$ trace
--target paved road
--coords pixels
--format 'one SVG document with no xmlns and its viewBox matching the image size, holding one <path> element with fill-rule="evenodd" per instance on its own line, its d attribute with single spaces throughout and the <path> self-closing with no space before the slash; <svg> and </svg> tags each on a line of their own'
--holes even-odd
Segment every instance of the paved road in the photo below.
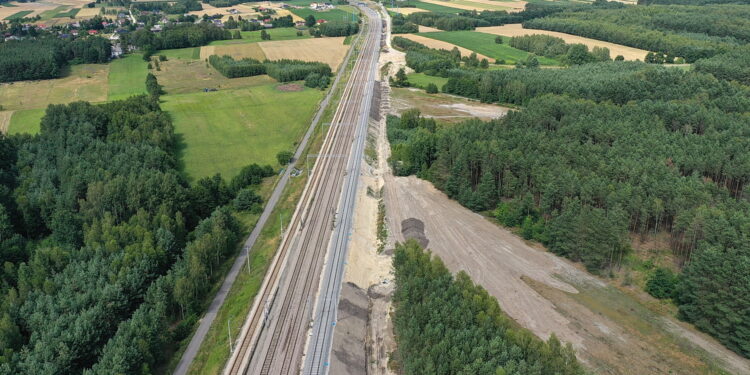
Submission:
<svg viewBox="0 0 750 375">
<path fill-rule="evenodd" d="M 298 374 L 303 364 L 303 353 L 313 318 L 313 308 L 318 287 L 322 287 L 322 294 L 331 299 L 338 289 L 325 287 L 335 280 L 335 276 L 324 278 L 325 282 L 321 285 L 321 273 L 327 253 L 334 271 L 340 268 L 340 257 L 345 252 L 353 205 L 353 194 L 356 190 L 357 175 L 364 146 L 371 99 L 374 73 L 379 50 L 381 26 L 379 17 L 372 10 L 361 8 L 368 18 L 363 28 L 365 39 L 351 77 L 348 82 L 327 136 L 321 149 L 321 156 L 315 165 L 289 226 L 246 321 L 234 351 L 225 368 L 224 374 Z M 319 353 L 318 358 L 323 358 L 324 346 L 311 343 L 312 352 Z"/>
<path fill-rule="evenodd" d="M 220 308 L 223 304 L 238 274 L 246 263 L 248 253 L 255 243 L 278 201 L 289 180 L 291 169 L 287 168 L 276 185 L 260 217 L 253 230 L 245 242 L 243 249 L 232 266 L 220 288 L 200 322 L 199 326 L 182 356 L 173 374 L 178 375 L 185 375 L 198 352 L 203 341 Z M 315 128 L 319 122 L 333 95 L 345 70 L 343 65 L 339 69 L 331 88 L 322 102 L 305 135 L 299 145 L 294 156 L 295 161 L 300 158 Z M 348 62 L 353 50 L 351 47 L 343 63 Z"/>
</svg>

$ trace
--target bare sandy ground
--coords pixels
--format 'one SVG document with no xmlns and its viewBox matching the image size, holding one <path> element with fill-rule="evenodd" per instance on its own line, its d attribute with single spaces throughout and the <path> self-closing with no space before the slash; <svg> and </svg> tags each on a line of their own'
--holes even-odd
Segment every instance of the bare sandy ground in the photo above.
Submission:
<svg viewBox="0 0 750 375">
<path fill-rule="evenodd" d="M 0 111 L 0 133 L 5 134 L 7 134 L 10 123 L 10 121 L 14 111 Z"/>
<path fill-rule="evenodd" d="M 387 10 L 407 15 L 419 12 L 427 12 L 426 10 L 417 8 L 390 8 Z"/>
<path fill-rule="evenodd" d="M 712 339 L 668 318 L 653 313 L 635 300 L 564 260 L 533 246 L 511 233 L 452 201 L 428 182 L 412 177 L 386 177 L 386 202 L 389 226 L 396 237 L 400 237 L 400 222 L 412 216 L 424 222 L 430 250 L 441 257 L 451 271 L 464 270 L 498 300 L 504 311 L 521 325 L 545 340 L 553 333 L 564 341 L 572 343 L 585 363 L 605 374 L 702 374 L 717 373 L 709 364 L 718 364 L 737 374 L 750 374 L 750 364 Z"/>
<path fill-rule="evenodd" d="M 320 38 L 278 41 L 268 41 L 258 43 L 265 55 L 269 60 L 288 59 L 296 59 L 306 61 L 317 61 L 326 63 L 330 65 L 333 71 L 336 71 L 343 60 L 349 47 L 343 44 L 345 37 L 328 37 L 326 38 Z"/>
<path fill-rule="evenodd" d="M 482 103 L 451 95 L 439 93 L 440 94 L 427 94 L 422 90 L 414 88 L 396 88 L 392 90 L 390 114 L 400 115 L 404 111 L 409 109 L 416 108 L 420 110 L 422 116 L 434 118 L 446 122 L 460 122 L 475 117 L 486 121 L 504 116 L 510 109 L 499 105 Z"/>
<path fill-rule="evenodd" d="M 559 32 L 535 29 L 524 29 L 521 24 L 508 24 L 503 26 L 481 27 L 477 28 L 476 31 L 493 34 L 511 37 L 516 36 L 536 34 L 542 34 L 549 35 L 561 38 L 569 43 L 583 44 L 590 48 L 597 47 L 607 47 L 610 51 L 610 56 L 613 58 L 620 54 L 627 60 L 643 60 L 648 52 L 648 51 L 640 49 L 602 41 Z"/>
<path fill-rule="evenodd" d="M 430 38 L 418 35 L 410 34 L 399 34 L 399 36 L 415 41 L 424 45 L 431 48 L 439 49 L 452 50 L 455 46 L 460 51 L 462 56 L 468 56 L 475 51 L 458 46 L 454 44 Z M 495 61 L 493 59 L 481 54 L 477 54 L 477 56 L 480 60 L 483 59 L 487 59 L 490 61 Z"/>
</svg>

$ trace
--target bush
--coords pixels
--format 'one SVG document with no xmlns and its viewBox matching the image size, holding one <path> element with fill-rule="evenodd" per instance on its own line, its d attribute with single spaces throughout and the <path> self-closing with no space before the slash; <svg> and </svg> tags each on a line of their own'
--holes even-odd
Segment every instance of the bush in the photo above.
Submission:
<svg viewBox="0 0 750 375">
<path fill-rule="evenodd" d="M 266 73 L 266 68 L 264 64 L 257 60 L 248 58 L 244 58 L 238 61 L 227 55 L 222 56 L 214 55 L 209 56 L 209 63 L 218 71 L 223 75 L 228 78 L 246 77 L 251 76 L 261 75 Z"/>
<path fill-rule="evenodd" d="M 276 157 L 280 165 L 286 165 L 290 163 L 291 162 L 293 157 L 293 153 L 290 151 L 279 151 L 281 152 L 277 153 Z"/>
<path fill-rule="evenodd" d="M 250 211 L 253 213 L 257 213 L 261 211 L 262 198 L 256 194 L 252 188 L 245 188 L 240 190 L 235 198 L 232 202 L 234 208 L 239 211 Z"/>
<path fill-rule="evenodd" d="M 437 85 L 433 83 L 429 83 L 426 88 L 426 93 L 431 94 L 433 94 L 438 93 L 438 89 Z"/>
<path fill-rule="evenodd" d="M 662 299 L 666 299 L 674 297 L 676 288 L 678 283 L 678 277 L 671 270 L 661 267 L 654 272 L 648 280 L 646 286 L 646 291 L 655 298 Z"/>
</svg>

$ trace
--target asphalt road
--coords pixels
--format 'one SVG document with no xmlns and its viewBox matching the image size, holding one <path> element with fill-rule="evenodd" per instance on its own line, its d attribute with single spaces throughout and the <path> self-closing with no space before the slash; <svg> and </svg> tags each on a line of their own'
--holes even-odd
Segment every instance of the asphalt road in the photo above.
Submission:
<svg viewBox="0 0 750 375">
<path fill-rule="evenodd" d="M 266 205 L 253 230 L 246 240 L 242 250 L 236 259 L 218 291 L 200 322 L 198 327 L 174 371 L 173 375 L 185 375 L 198 352 L 219 310 L 223 304 L 237 276 L 246 262 L 249 251 L 255 243 L 278 201 L 290 178 L 291 168 L 287 168 L 276 185 Z M 340 68 L 330 90 L 320 105 L 305 135 L 299 144 L 294 155 L 294 161 L 300 158 L 313 132 L 329 103 L 333 94 L 336 90 L 345 69 Z M 350 48 L 344 62 L 348 62 L 354 48 Z"/>
<path fill-rule="evenodd" d="M 311 325 L 316 320 L 329 320 L 335 310 L 320 308 L 313 314 L 317 291 L 321 287 L 321 298 L 334 305 L 337 299 L 340 277 L 335 274 L 341 270 L 349 234 L 359 166 L 363 150 L 372 95 L 373 81 L 380 45 L 381 22 L 377 13 L 362 7 L 362 11 L 368 18 L 363 28 L 364 42 L 350 78 L 345 89 L 316 163 L 284 237 L 244 325 L 234 351 L 225 368 L 224 374 L 298 374 L 303 364 L 303 357 Z M 311 342 L 312 357 L 323 358 L 330 349 L 331 328 L 320 332 L 320 345 L 317 338 Z M 320 282 L 326 254 L 329 254 L 329 270 L 321 286 Z"/>
</svg>

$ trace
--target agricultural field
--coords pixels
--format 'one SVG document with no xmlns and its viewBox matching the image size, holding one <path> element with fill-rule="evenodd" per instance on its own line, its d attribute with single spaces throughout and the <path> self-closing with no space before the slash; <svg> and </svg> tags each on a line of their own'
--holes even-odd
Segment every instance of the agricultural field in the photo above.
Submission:
<svg viewBox="0 0 750 375">
<path fill-rule="evenodd" d="M 345 37 L 328 37 L 326 38 L 317 38 L 306 40 L 270 41 L 259 43 L 267 59 L 271 60 L 288 59 L 296 59 L 306 61 L 316 61 L 328 64 L 335 73 L 343 60 L 348 50 L 349 46 L 344 44 Z"/>
<path fill-rule="evenodd" d="M 470 55 L 473 51 L 455 44 L 432 38 L 421 35 L 413 34 L 400 34 L 397 36 L 409 39 L 427 46 L 431 48 L 448 50 L 452 50 L 455 46 L 460 51 L 462 56 L 466 56 Z M 485 59 L 491 60 L 491 57 L 479 53 L 476 54 L 479 59 L 487 58 Z M 435 32 L 435 34 L 441 33 L 443 32 Z M 424 33 L 427 34 L 434 34 L 432 33 Z"/>
<path fill-rule="evenodd" d="M 266 57 L 259 43 L 245 43 L 239 44 L 216 45 L 200 47 L 200 51 L 199 56 L 202 61 L 213 55 L 220 55 L 218 56 L 229 55 L 236 59 L 247 58 L 251 58 L 263 61 Z"/>
<path fill-rule="evenodd" d="M 436 32 L 420 33 L 416 35 L 455 45 L 475 52 L 479 55 L 486 56 L 492 60 L 496 59 L 505 60 L 506 64 L 514 64 L 520 61 L 525 61 L 530 53 L 508 46 L 509 38 L 505 37 L 503 45 L 495 43 L 495 35 L 473 31 L 451 31 L 449 32 Z M 557 60 L 539 56 L 538 59 L 541 65 L 561 65 Z M 446 48 L 427 44 L 428 47 L 437 48 Z"/>
<path fill-rule="evenodd" d="M 168 94 L 182 94 L 200 92 L 205 88 L 215 88 L 221 90 L 242 88 L 272 83 L 276 81 L 266 75 L 236 78 L 226 78 L 209 65 L 203 60 L 177 59 L 172 59 L 160 63 L 161 71 L 153 71 L 164 90 Z"/>
<path fill-rule="evenodd" d="M 292 13 L 304 19 L 309 15 L 313 15 L 317 19 L 322 19 L 330 22 L 335 21 L 352 22 L 352 14 L 358 14 L 351 6 L 338 6 L 334 9 L 323 11 L 316 11 L 309 8 L 291 9 Z"/>
<path fill-rule="evenodd" d="M 108 78 L 109 92 L 107 96 L 108 100 L 114 100 L 123 99 L 133 95 L 142 94 L 146 93 L 144 81 L 148 72 L 146 61 L 145 63 L 140 54 L 133 54 L 123 58 L 114 60 L 109 64 L 110 66 Z"/>
<path fill-rule="evenodd" d="M 411 86 L 419 88 L 425 89 L 429 83 L 433 83 L 440 89 L 448 80 L 448 78 L 427 75 L 424 73 L 411 73 L 406 76 Z"/>
<path fill-rule="evenodd" d="M 307 30 L 303 30 L 301 36 L 297 35 L 298 29 L 291 27 L 287 28 L 276 28 L 265 30 L 271 37 L 271 41 L 293 40 L 298 39 L 306 39 L 311 38 Z M 209 46 L 252 43 L 261 42 L 261 30 L 255 31 L 241 31 L 242 39 L 226 40 L 214 41 L 209 44 Z"/>
<path fill-rule="evenodd" d="M 449 5 L 443 5 L 437 4 L 421 1 L 407 1 L 405 2 L 396 2 L 397 8 L 389 8 L 390 11 L 393 11 L 407 15 L 412 13 L 424 11 L 432 12 L 451 13 L 457 13 L 463 10 Z M 410 7 L 401 7 L 407 5 Z"/>
<path fill-rule="evenodd" d="M 12 116 L 10 117 L 10 121 L 6 130 L 6 134 L 18 134 L 22 133 L 29 134 L 37 134 L 40 129 L 40 122 L 45 112 L 46 108 L 38 108 L 34 109 L 22 110 L 12 112 Z"/>
<path fill-rule="evenodd" d="M 200 53 L 202 47 L 190 47 L 186 48 L 165 50 L 158 51 L 157 55 L 163 55 L 170 59 L 200 59 L 201 55 Z"/>
<path fill-rule="evenodd" d="M 24 11 L 19 11 L 14 13 L 9 16 L 4 18 L 5 20 L 10 21 L 26 17 L 30 14 L 34 12 L 30 10 L 26 10 Z"/>
<path fill-rule="evenodd" d="M 162 108 L 171 114 L 180 144 L 179 157 L 187 176 L 193 180 L 218 173 L 227 178 L 231 178 L 249 161 L 265 164 L 277 165 L 275 155 L 281 150 L 291 150 L 306 129 L 318 103 L 324 95 L 324 91 L 304 88 L 300 85 L 269 83 L 259 86 L 206 93 L 202 92 L 162 96 Z"/>
<path fill-rule="evenodd" d="M 524 29 L 521 24 L 507 24 L 502 26 L 482 27 L 475 29 L 479 32 L 509 37 L 536 34 L 543 34 L 561 38 L 568 44 L 585 44 L 590 50 L 594 47 L 607 47 L 610 51 L 610 56 L 614 57 L 621 54 L 627 60 L 643 60 L 648 51 L 641 49 L 621 45 L 559 32 L 536 29 Z"/>
<path fill-rule="evenodd" d="M 490 10 L 494 11 L 505 10 L 507 11 L 513 8 L 504 5 L 518 4 L 515 2 L 513 3 L 509 2 L 507 3 L 490 0 L 452 0 L 448 1 L 436 0 L 420 0 L 426 3 L 448 7 L 457 8 L 461 10 L 474 10 L 480 12 L 484 10 Z M 522 10 L 525 2 L 520 6 Z"/>
<path fill-rule="evenodd" d="M 69 72 L 62 78 L 46 80 L 16 82 L 12 84 L 2 84 L 0 91 L 0 104 L 6 110 L 14 110 L 44 108 L 49 104 L 59 104 L 82 100 L 93 102 L 103 102 L 107 100 L 107 78 L 109 70 L 109 65 L 93 64 L 82 64 L 69 67 Z"/>
</svg>

